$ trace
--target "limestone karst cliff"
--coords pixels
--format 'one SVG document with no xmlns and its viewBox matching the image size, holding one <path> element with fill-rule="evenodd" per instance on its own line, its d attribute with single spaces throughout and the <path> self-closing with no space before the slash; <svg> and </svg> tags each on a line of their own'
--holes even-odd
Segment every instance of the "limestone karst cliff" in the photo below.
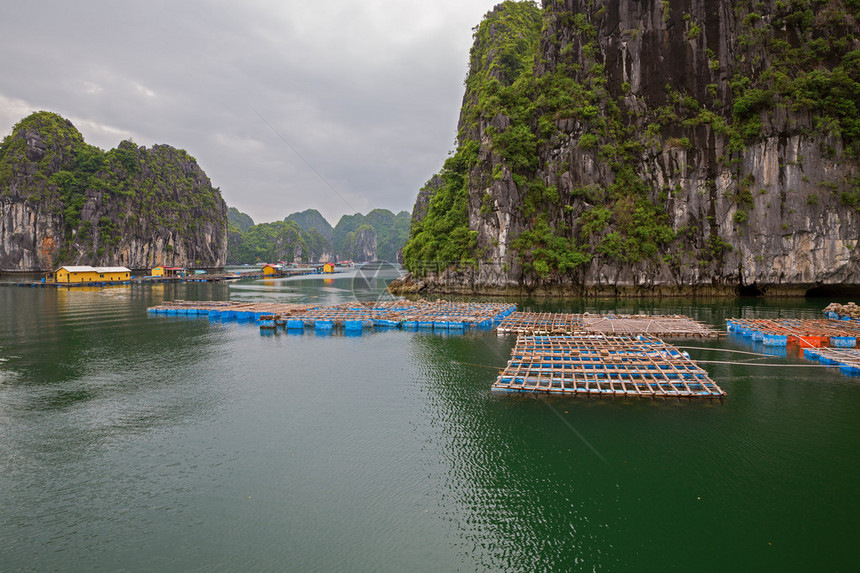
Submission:
<svg viewBox="0 0 860 573">
<path fill-rule="evenodd" d="M 503 2 L 476 28 L 458 133 L 458 146 L 431 187 L 421 193 L 404 256 L 412 275 L 404 280 L 407 288 L 454 292 L 532 292 L 550 294 L 801 294 L 817 288 L 860 286 L 858 153 L 860 148 L 860 3 L 856 0 L 713 1 L 683 0 L 546 0 L 541 9 L 528 2 Z"/>
<path fill-rule="evenodd" d="M 226 207 L 219 190 L 213 187 L 195 159 L 182 150 L 165 145 L 156 145 L 149 149 L 125 140 L 115 149 L 105 152 L 86 143 L 71 122 L 51 112 L 37 112 L 20 121 L 0 145 L 0 271 L 50 271 L 63 264 L 121 265 L 134 269 L 146 269 L 163 264 L 202 268 L 224 266 L 226 252 Z"/>
</svg>

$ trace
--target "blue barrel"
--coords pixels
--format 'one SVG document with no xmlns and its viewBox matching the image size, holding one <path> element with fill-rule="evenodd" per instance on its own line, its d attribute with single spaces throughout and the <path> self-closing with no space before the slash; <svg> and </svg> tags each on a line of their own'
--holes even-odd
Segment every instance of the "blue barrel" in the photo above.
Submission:
<svg viewBox="0 0 860 573">
<path fill-rule="evenodd" d="M 275 329 L 276 327 L 275 321 L 272 319 L 264 319 L 259 321 L 259 325 L 261 329 Z"/>
<path fill-rule="evenodd" d="M 829 339 L 831 347 L 840 348 L 855 348 L 857 344 L 856 337 L 844 336 L 830 336 Z"/>
<path fill-rule="evenodd" d="M 360 320 L 348 320 L 344 321 L 344 331 L 357 332 L 361 332 L 363 328 L 363 322 Z"/>
<path fill-rule="evenodd" d="M 315 324 L 316 330 L 320 330 L 331 331 L 333 328 L 333 320 L 317 320 Z"/>
<path fill-rule="evenodd" d="M 225 310 L 220 312 L 220 317 L 223 319 L 227 320 L 234 319 L 236 316 L 236 312 L 231 310 Z"/>
<path fill-rule="evenodd" d="M 237 311 L 236 316 L 237 320 L 242 321 L 249 321 L 254 319 L 254 312 L 250 311 Z"/>
<path fill-rule="evenodd" d="M 151 307 L 147 309 L 147 313 L 153 313 L 153 314 L 157 313 L 157 309 L 153 307 Z"/>
<path fill-rule="evenodd" d="M 764 334 L 762 342 L 764 346 L 778 347 L 782 347 L 787 346 L 788 342 L 788 336 L 784 335 Z"/>
<path fill-rule="evenodd" d="M 288 319 L 286 325 L 287 329 L 300 330 L 304 328 L 304 324 L 302 320 L 296 319 Z"/>
</svg>

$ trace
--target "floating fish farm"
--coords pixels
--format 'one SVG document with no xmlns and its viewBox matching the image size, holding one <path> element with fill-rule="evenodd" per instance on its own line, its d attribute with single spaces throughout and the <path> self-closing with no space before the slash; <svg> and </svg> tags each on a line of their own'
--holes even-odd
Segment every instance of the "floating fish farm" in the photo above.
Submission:
<svg viewBox="0 0 860 573">
<path fill-rule="evenodd" d="M 320 332 L 328 332 L 340 327 L 349 332 L 358 333 L 368 328 L 391 328 L 465 331 L 469 329 L 490 329 L 496 327 L 503 319 L 516 310 L 515 304 L 497 303 L 459 303 L 444 301 L 422 301 L 388 301 L 373 303 L 351 303 L 328 306 L 297 304 L 175 301 L 149 308 L 148 312 L 154 314 L 179 315 L 205 315 L 213 319 L 256 320 L 262 329 L 274 329 L 280 327 L 297 330 L 312 328 Z"/>
<path fill-rule="evenodd" d="M 627 335 L 635 336 L 641 334 L 662 337 L 684 337 L 715 338 L 724 334 L 685 316 L 611 315 L 570 314 L 514 312 L 501 323 L 496 331 L 500 334 L 556 334 L 597 333 Z"/>
<path fill-rule="evenodd" d="M 830 346 L 836 348 L 853 348 L 857 346 L 857 338 L 860 334 L 860 322 L 828 319 L 728 319 L 727 324 L 727 332 L 742 336 L 752 342 L 761 342 L 764 346 L 777 347 L 796 345 L 802 348 L 817 348 Z"/>
<path fill-rule="evenodd" d="M 498 334 L 567 334 L 583 331 L 582 315 L 574 314 L 519 312 L 514 312 L 504 319 L 497 329 Z"/>
<path fill-rule="evenodd" d="M 860 376 L 860 350 L 854 349 L 818 348 L 806 348 L 803 353 L 805 358 L 809 360 L 816 361 L 823 365 L 838 367 L 841 373 L 850 376 Z"/>
<path fill-rule="evenodd" d="M 576 334 L 578 335 L 519 336 L 506 368 L 500 374 L 492 387 L 494 391 L 507 392 L 636 397 L 649 397 L 723 398 L 726 394 L 713 380 L 684 353 L 658 339 L 646 336 L 623 336 L 599 334 Z"/>
</svg>

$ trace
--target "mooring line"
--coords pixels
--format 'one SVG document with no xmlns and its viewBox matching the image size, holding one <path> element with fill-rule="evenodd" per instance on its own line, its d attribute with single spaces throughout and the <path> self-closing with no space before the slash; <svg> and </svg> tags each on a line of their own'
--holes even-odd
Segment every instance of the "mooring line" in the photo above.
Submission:
<svg viewBox="0 0 860 573">
<path fill-rule="evenodd" d="M 771 358 L 779 358 L 778 356 L 751 352 L 739 350 L 729 349 L 724 349 L 704 347 L 682 346 L 674 346 L 675 348 L 680 349 L 687 350 L 691 349 L 700 350 L 705 350 L 719 352 L 724 352 L 748 355 Z"/>
<path fill-rule="evenodd" d="M 481 367 L 486 368 L 490 368 L 496 370 L 501 370 L 502 368 L 495 366 L 486 365 L 474 363 L 458 361 L 452 361 L 453 363 L 465 365 Z"/>
<path fill-rule="evenodd" d="M 609 466 L 609 463 L 589 441 L 545 398 L 542 395 L 541 399 L 556 415 L 583 443 L 605 464 Z"/>
<path fill-rule="evenodd" d="M 765 364 L 753 362 L 708 361 L 707 360 L 693 360 L 697 363 L 710 364 L 736 365 L 741 366 L 771 367 L 778 368 L 790 368 L 794 367 L 803 368 L 833 368 L 833 366 L 817 364 Z"/>
</svg>

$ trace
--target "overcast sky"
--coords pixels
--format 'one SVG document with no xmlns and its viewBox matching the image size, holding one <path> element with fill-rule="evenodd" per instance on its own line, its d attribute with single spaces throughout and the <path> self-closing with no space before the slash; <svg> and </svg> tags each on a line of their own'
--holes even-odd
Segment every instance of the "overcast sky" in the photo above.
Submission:
<svg viewBox="0 0 860 573">
<path fill-rule="evenodd" d="M 334 225 L 343 214 L 382 208 L 411 211 L 417 191 L 440 167 L 453 147 L 473 29 L 498 0 L 351 0 L 139 1 L 41 0 L 37 2 L 9 1 L 0 6 L 0 137 L 10 133 L 14 124 L 33 111 L 50 110 L 72 120 L 87 142 L 107 150 L 126 138 L 145 146 L 162 143 L 185 149 L 194 156 L 228 203 L 261 222 L 280 220 L 292 212 L 315 207 Z"/>
</svg>

